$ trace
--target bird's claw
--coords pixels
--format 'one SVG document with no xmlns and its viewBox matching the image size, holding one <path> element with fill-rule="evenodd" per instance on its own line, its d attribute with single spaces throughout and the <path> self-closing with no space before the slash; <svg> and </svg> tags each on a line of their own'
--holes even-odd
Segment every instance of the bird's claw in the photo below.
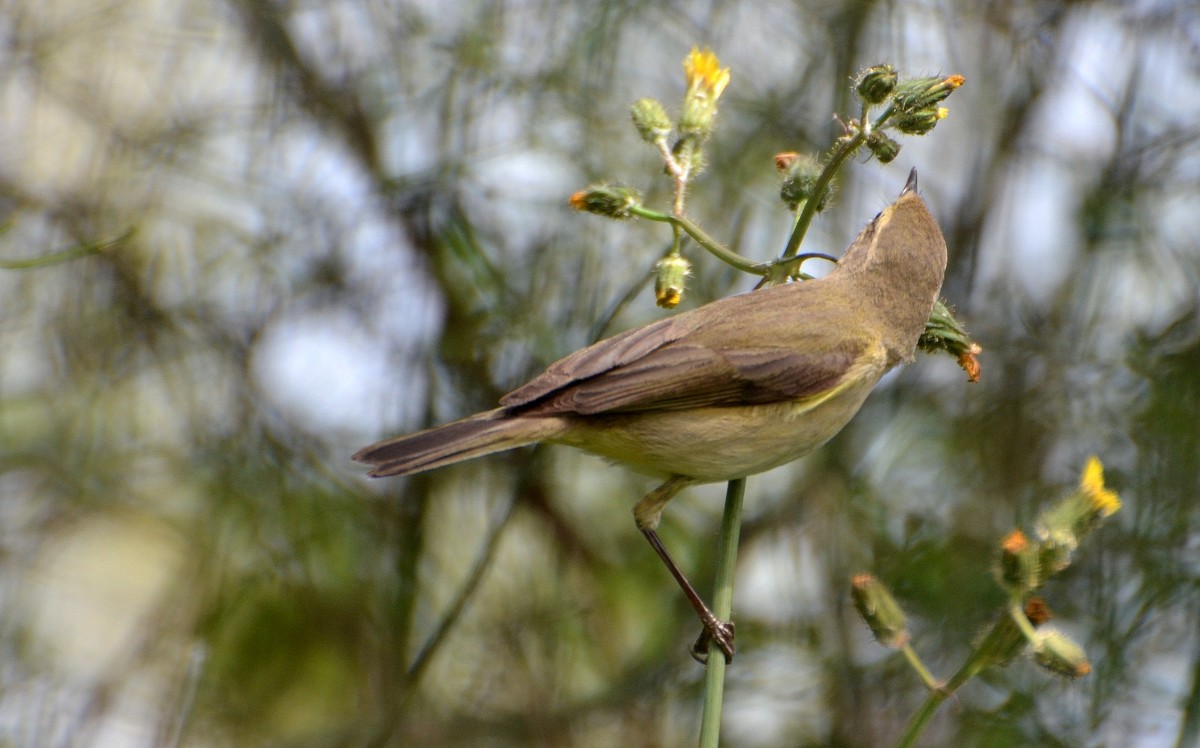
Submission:
<svg viewBox="0 0 1200 748">
<path fill-rule="evenodd" d="M 709 644 L 714 642 L 724 655 L 727 664 L 731 661 L 735 652 L 734 640 L 735 628 L 733 623 L 720 621 L 714 618 L 711 622 L 706 622 L 702 631 L 696 641 L 690 648 L 691 655 L 698 663 L 707 664 L 709 653 Z"/>
</svg>

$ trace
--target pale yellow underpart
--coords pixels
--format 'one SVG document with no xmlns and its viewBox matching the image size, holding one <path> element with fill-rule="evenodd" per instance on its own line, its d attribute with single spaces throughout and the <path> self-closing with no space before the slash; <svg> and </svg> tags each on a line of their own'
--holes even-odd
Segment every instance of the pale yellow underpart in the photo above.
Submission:
<svg viewBox="0 0 1200 748">
<path fill-rule="evenodd" d="M 598 454 L 644 474 L 661 477 L 684 476 L 697 483 L 724 481 L 763 472 L 808 454 L 829 440 L 851 419 L 882 375 L 891 367 L 885 347 L 880 343 L 855 363 L 836 387 L 809 397 L 781 403 L 725 407 L 710 407 L 620 415 L 588 417 L 588 424 L 578 420 L 565 434 L 549 439 Z"/>
</svg>

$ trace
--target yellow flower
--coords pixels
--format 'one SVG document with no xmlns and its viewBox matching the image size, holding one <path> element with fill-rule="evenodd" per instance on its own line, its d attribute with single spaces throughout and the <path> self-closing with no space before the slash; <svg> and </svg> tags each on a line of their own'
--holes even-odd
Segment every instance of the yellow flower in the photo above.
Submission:
<svg viewBox="0 0 1200 748">
<path fill-rule="evenodd" d="M 687 97 L 701 96 L 714 102 L 720 96 L 730 80 L 730 68 L 721 69 L 718 57 L 711 50 L 706 49 L 702 52 L 694 46 L 692 50 L 683 62 L 687 83 Z"/>
<path fill-rule="evenodd" d="M 1079 490 L 1090 502 L 1095 511 L 1103 518 L 1111 515 L 1120 509 L 1121 503 L 1116 492 L 1105 488 L 1103 477 L 1103 465 L 1096 456 L 1092 455 L 1088 460 L 1082 473 Z"/>
</svg>

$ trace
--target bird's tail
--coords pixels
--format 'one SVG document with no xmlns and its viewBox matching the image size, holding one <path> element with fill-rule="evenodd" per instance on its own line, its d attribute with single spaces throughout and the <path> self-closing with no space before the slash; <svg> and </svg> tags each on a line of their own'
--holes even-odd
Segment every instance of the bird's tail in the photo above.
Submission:
<svg viewBox="0 0 1200 748">
<path fill-rule="evenodd" d="M 407 475 L 546 440 L 562 433 L 567 428 L 563 419 L 555 417 L 515 417 L 497 409 L 427 430 L 382 441 L 363 448 L 353 455 L 352 460 L 373 466 L 370 476 L 378 477 Z"/>
</svg>

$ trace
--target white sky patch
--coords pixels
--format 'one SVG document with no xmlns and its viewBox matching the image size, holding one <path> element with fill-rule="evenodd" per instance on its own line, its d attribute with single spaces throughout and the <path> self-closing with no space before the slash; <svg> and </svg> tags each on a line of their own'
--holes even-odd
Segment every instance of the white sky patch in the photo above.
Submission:
<svg viewBox="0 0 1200 748">
<path fill-rule="evenodd" d="M 278 325 L 268 333 L 258 347 L 255 369 L 264 392 L 281 407 L 301 416 L 311 429 L 377 430 L 395 414 L 380 412 L 379 406 L 393 390 L 391 381 L 402 373 L 393 370 L 387 353 L 369 333 L 361 329 L 349 315 L 322 313 L 293 318 Z"/>
<path fill-rule="evenodd" d="M 1061 172 L 1043 163 L 1031 168 L 1033 172 L 1019 179 L 1019 193 L 1012 195 L 1010 218 L 1005 233 L 1009 246 L 991 256 L 1009 259 L 1008 271 L 1022 289 L 1040 304 L 1047 303 L 1071 271 L 1078 239 L 1073 230 L 1075 206 L 1068 201 L 1075 193 Z"/>
</svg>

